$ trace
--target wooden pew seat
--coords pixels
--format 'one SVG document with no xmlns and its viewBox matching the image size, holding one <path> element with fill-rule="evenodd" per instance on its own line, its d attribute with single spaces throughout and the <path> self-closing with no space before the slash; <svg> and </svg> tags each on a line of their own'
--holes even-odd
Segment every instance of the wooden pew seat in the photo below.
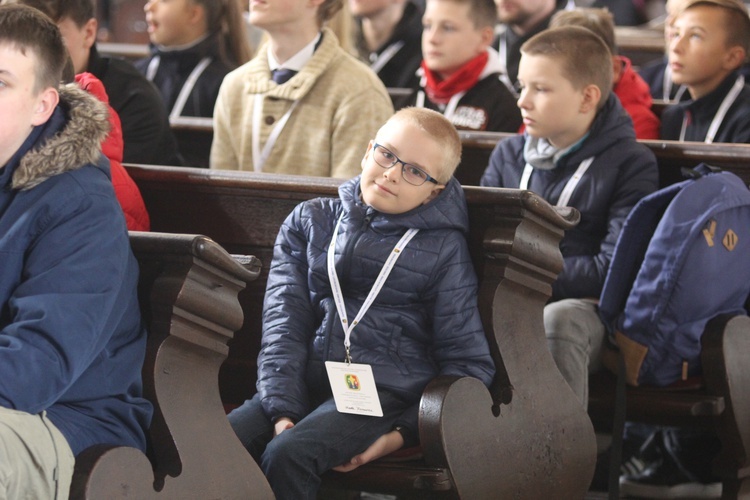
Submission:
<svg viewBox="0 0 750 500">
<path fill-rule="evenodd" d="M 329 473 L 325 478 L 326 488 L 374 491 L 429 498 L 582 498 L 592 477 L 596 448 L 590 420 L 558 372 L 547 349 L 542 324 L 542 311 L 562 262 L 558 244 L 564 230 L 577 223 L 578 212 L 566 209 L 558 211 L 529 191 L 465 187 L 472 227 L 468 242 L 480 281 L 480 310 L 498 374 L 490 390 L 473 378 L 437 377 L 422 396 L 420 411 L 421 458 L 410 457 L 408 461 L 381 460 L 346 474 Z M 219 380 L 224 403 L 240 403 L 254 394 L 255 362 L 259 348 L 262 300 L 275 237 L 283 220 L 299 202 L 318 196 L 335 197 L 340 180 L 194 169 L 127 165 L 127 169 L 141 190 L 155 230 L 173 232 L 197 232 L 211 237 L 231 252 L 258 256 L 264 271 L 240 296 L 246 322 L 236 334 Z"/>
<path fill-rule="evenodd" d="M 243 322 L 243 313 L 237 298 L 239 291 L 260 274 L 260 261 L 254 257 L 246 257 L 242 266 L 212 240 L 203 236 L 131 232 L 131 245 L 140 265 L 139 297 L 143 314 L 149 330 L 146 358 L 143 368 L 144 395 L 153 403 L 155 411 L 149 432 L 149 456 L 133 448 L 125 447 L 97 446 L 85 450 L 77 457 L 70 498 L 95 500 L 124 498 L 145 499 L 221 499 L 274 498 L 260 470 L 238 441 L 225 416 L 217 388 L 218 371 L 228 352 L 227 343 Z"/>
</svg>

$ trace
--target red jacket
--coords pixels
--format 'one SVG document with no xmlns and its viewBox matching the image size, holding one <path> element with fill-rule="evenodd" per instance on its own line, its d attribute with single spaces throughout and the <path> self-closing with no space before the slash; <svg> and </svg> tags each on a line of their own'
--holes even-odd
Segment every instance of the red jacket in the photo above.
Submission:
<svg viewBox="0 0 750 500">
<path fill-rule="evenodd" d="M 632 69 L 631 62 L 628 58 L 620 56 L 623 66 L 622 72 L 619 80 L 614 87 L 614 92 L 620 100 L 622 105 L 631 117 L 635 130 L 637 139 L 659 139 L 660 129 L 660 119 L 651 111 L 652 98 L 648 84 Z"/>
<path fill-rule="evenodd" d="M 120 120 L 116 112 L 109 105 L 109 99 L 102 82 L 91 73 L 81 73 L 75 76 L 76 84 L 108 105 L 109 110 L 110 132 L 102 143 L 102 151 L 109 160 L 112 181 L 115 193 L 124 213 L 128 230 L 143 231 L 150 231 L 150 219 L 138 187 L 122 165 L 123 151 L 124 145 Z"/>
</svg>

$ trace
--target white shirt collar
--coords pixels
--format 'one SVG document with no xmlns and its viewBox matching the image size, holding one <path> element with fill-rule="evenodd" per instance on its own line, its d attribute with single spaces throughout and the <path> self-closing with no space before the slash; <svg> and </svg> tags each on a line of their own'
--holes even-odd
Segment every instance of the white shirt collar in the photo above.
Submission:
<svg viewBox="0 0 750 500">
<path fill-rule="evenodd" d="M 321 37 L 321 33 L 317 33 L 319 34 L 308 44 L 302 49 L 284 63 L 283 65 L 278 62 L 274 55 L 272 50 L 267 50 L 268 60 L 270 70 L 273 71 L 281 67 L 299 72 L 312 57 L 316 47 Z"/>
</svg>

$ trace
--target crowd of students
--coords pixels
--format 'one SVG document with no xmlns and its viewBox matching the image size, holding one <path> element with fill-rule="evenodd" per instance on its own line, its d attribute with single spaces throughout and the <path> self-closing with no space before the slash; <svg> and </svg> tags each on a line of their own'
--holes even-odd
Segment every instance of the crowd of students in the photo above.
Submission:
<svg viewBox="0 0 750 500">
<path fill-rule="evenodd" d="M 210 168 L 344 178 L 339 199 L 304 202 L 287 218 L 278 236 L 265 297 L 257 395 L 228 416 L 235 432 L 262 468 L 278 498 L 315 498 L 321 474 L 330 469 L 348 471 L 418 440 L 415 408 L 426 384 L 438 374 L 475 376 L 489 385 L 495 372 L 476 309 L 477 285 L 465 242 L 468 220 L 462 189 L 452 175 L 460 161 L 459 130 L 518 132 L 496 145 L 480 184 L 534 190 L 553 205 L 576 207 L 582 223 L 565 234 L 560 246 L 564 263 L 543 316 L 551 355 L 582 406 L 587 406 L 588 373 L 601 369 L 600 353 L 608 338 L 596 306 L 622 224 L 635 203 L 659 187 L 656 158 L 638 139 L 750 143 L 750 86 L 745 81 L 750 51 L 750 17 L 741 0 L 668 0 L 665 27 L 666 59 L 643 68 L 640 75 L 615 44 L 613 15 L 605 8 L 579 8 L 563 0 L 334 0 L 251 0 L 246 20 L 264 33 L 261 46 L 251 47 L 238 0 L 148 0 L 144 8 L 151 54 L 134 64 L 100 55 L 97 49 L 97 19 L 93 0 L 3 0 L 0 9 L 0 114 L 0 249 L 9 260 L 0 276 L 0 351 L 6 376 L 0 378 L 0 455 L 0 488 L 13 497 L 66 498 L 74 456 L 92 443 L 143 447 L 151 409 L 142 396 L 137 368 L 144 352 L 145 332 L 136 306 L 134 260 L 128 246 L 127 229 L 147 230 L 150 224 L 141 197 L 120 162 L 181 166 L 195 164 L 173 137 L 169 122 L 184 116 L 213 119 Z M 715 495 L 707 462 L 691 471 L 674 449 L 691 451 L 676 429 L 630 428 L 638 467 L 622 479 L 631 494 L 667 498 L 686 482 L 696 483 L 691 495 Z M 327 381 L 356 366 L 363 382 L 373 381 L 366 409 L 345 412 L 346 389 Z M 356 34 L 330 27 L 344 15 L 354 23 Z M 658 118 L 651 109 L 653 98 L 672 101 Z M 387 88 L 404 88 L 403 97 L 391 99 Z"/>
</svg>

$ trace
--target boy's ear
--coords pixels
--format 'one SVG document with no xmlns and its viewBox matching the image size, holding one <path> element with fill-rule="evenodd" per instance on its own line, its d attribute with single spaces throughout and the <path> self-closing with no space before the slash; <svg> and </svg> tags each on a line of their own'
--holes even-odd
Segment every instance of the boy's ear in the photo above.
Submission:
<svg viewBox="0 0 750 500">
<path fill-rule="evenodd" d="M 580 111 L 583 113 L 588 113 L 593 110 L 595 112 L 601 98 L 601 91 L 597 85 L 591 84 L 582 89 L 583 99 L 581 105 Z"/>
<path fill-rule="evenodd" d="M 32 125 L 35 126 L 40 125 L 47 122 L 55 109 L 59 101 L 59 95 L 56 89 L 52 87 L 47 87 L 37 97 L 37 104 L 32 119 Z"/>
<path fill-rule="evenodd" d="M 436 185 L 432 190 L 430 194 L 426 200 L 421 204 L 424 205 L 430 202 L 436 198 L 445 187 L 445 185 Z"/>
<path fill-rule="evenodd" d="M 747 54 L 745 50 L 739 45 L 734 45 L 736 46 L 729 47 L 724 57 L 725 62 L 724 67 L 726 70 L 731 71 L 740 67 L 745 61 Z"/>
<path fill-rule="evenodd" d="M 83 38 L 86 48 L 91 48 L 97 40 L 98 23 L 96 18 L 90 18 L 84 25 L 82 29 L 83 34 Z"/>
<path fill-rule="evenodd" d="M 195 24 L 203 23 L 206 17 L 206 13 L 205 9 L 203 5 L 197 2 L 190 2 L 190 14 L 189 19 L 190 23 Z"/>
<path fill-rule="evenodd" d="M 486 27 L 481 28 L 480 34 L 482 35 L 480 39 L 483 46 L 486 47 L 490 46 L 495 36 L 494 28 L 489 26 L 484 26 Z"/>
</svg>

